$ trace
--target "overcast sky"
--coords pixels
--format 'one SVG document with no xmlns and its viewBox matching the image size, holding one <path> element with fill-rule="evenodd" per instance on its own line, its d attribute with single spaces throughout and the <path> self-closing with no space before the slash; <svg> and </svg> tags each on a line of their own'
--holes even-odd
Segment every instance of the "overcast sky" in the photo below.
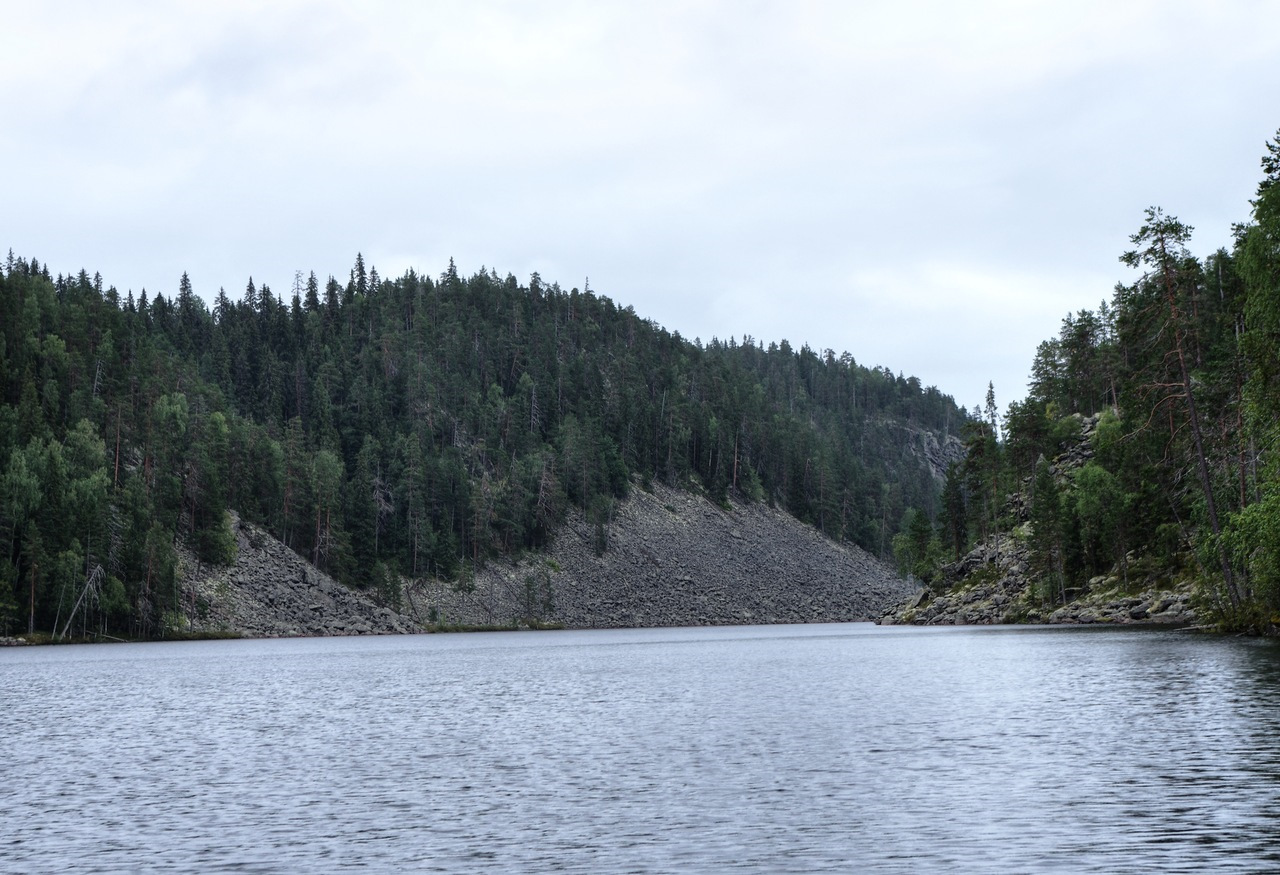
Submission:
<svg viewBox="0 0 1280 875">
<path fill-rule="evenodd" d="M 345 280 L 358 250 L 389 279 L 409 268 L 437 277 L 452 257 L 466 276 L 484 267 L 592 289 L 689 338 L 753 337 L 851 352 L 860 363 L 913 374 L 972 408 L 993 380 L 1000 408 L 1024 394 L 1033 352 L 1070 311 L 1094 307 L 1132 274 L 1117 261 L 1150 204 L 1197 227 L 1191 248 L 1202 256 L 1230 242 L 1230 225 L 1247 218 L 1265 144 L 1280 127 L 1280 2 L 714 2 L 310 3 L 0 2 L 0 246 L 69 274 L 84 268 L 119 288 L 174 294 L 184 269 L 206 301 L 222 287 L 238 299 L 249 277 L 287 295 L 298 269 Z"/>
</svg>

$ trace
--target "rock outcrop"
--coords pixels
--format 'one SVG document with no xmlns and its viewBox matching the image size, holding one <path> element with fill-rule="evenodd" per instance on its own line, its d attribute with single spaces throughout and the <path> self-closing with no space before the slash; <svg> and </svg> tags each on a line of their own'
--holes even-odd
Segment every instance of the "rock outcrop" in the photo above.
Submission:
<svg viewBox="0 0 1280 875">
<path fill-rule="evenodd" d="M 876 622 L 882 625 L 984 625 L 1014 623 L 1072 624 L 1194 624 L 1198 621 L 1190 584 L 1163 587 L 1147 580 L 1134 593 L 1116 576 L 1101 576 L 1091 580 L 1085 593 L 1038 593 L 1029 569 L 1028 554 L 1022 538 L 1005 536 L 998 552 L 993 540 L 980 545 L 959 561 L 944 567 L 937 587 L 920 591 L 915 597 L 883 614 Z"/>
<path fill-rule="evenodd" d="M 981 625 L 1010 623 L 1083 624 L 1196 624 L 1197 616 L 1190 583 L 1173 584 L 1168 580 L 1134 574 L 1136 580 L 1126 580 L 1127 573 L 1093 577 L 1082 590 L 1051 592 L 1040 589 L 1030 567 L 1030 552 L 1026 546 L 1030 537 L 1028 479 L 1023 484 L 1025 490 L 1006 497 L 1006 514 L 1017 522 L 1017 527 L 980 543 L 961 559 L 942 567 L 932 586 L 887 612 L 875 622 L 885 625 Z M 1094 457 L 1092 441 L 1100 416 L 1077 417 L 1080 427 L 1079 434 L 1050 465 L 1049 472 L 1061 482 Z M 1135 572 L 1142 563 L 1134 562 Z"/>
<path fill-rule="evenodd" d="M 936 432 L 907 428 L 903 428 L 905 438 L 912 451 L 925 461 L 935 479 L 940 483 L 945 482 L 947 471 L 953 463 L 963 463 L 966 453 L 964 443 L 956 435 L 945 435 L 940 439 Z"/>
</svg>

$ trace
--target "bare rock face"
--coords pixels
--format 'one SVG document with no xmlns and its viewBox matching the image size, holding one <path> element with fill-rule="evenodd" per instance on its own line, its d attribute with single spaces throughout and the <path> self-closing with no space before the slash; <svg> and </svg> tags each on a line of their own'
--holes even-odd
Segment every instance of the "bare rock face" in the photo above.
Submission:
<svg viewBox="0 0 1280 875">
<path fill-rule="evenodd" d="M 581 514 L 572 515 L 558 534 L 549 554 L 530 555 L 517 562 L 491 562 L 463 586 L 435 581 L 416 582 L 405 591 L 413 615 L 449 624 L 501 624 L 532 619 L 575 628 L 867 621 L 917 590 L 863 550 L 834 542 L 781 511 L 759 504 L 733 504 L 727 510 L 695 495 L 655 484 L 652 493 L 635 490 L 603 533 L 588 525 Z"/>
<path fill-rule="evenodd" d="M 954 463 L 963 463 L 967 451 L 962 441 L 954 435 L 947 435 L 941 438 L 934 432 L 908 428 L 903 428 L 904 439 L 908 447 L 927 463 L 933 476 L 940 484 L 945 482 L 948 469 Z"/>
<path fill-rule="evenodd" d="M 233 519 L 238 541 L 238 556 L 232 567 L 199 566 L 191 555 L 184 556 L 187 612 L 192 632 L 226 632 L 251 637 L 315 636 L 401 633 L 423 631 L 422 626 L 331 579 L 259 527 Z"/>
</svg>

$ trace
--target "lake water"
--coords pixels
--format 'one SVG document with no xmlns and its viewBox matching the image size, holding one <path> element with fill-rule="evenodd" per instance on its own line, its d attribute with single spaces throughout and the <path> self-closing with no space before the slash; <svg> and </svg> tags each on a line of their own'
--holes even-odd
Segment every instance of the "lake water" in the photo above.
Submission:
<svg viewBox="0 0 1280 875">
<path fill-rule="evenodd" d="M 3 750 L 0 755 L 0 871 L 33 871 L 817 872 L 1280 872 L 1280 649 L 1274 643 L 1156 630 L 1032 628 L 884 628 L 854 624 L 72 646 L 0 649 Z"/>
</svg>

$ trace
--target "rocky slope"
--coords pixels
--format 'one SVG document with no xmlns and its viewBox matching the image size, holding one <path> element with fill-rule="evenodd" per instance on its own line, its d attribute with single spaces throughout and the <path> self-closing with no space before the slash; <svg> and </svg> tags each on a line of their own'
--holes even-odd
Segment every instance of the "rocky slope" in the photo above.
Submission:
<svg viewBox="0 0 1280 875">
<path fill-rule="evenodd" d="M 250 637 L 312 636 L 401 633 L 423 631 L 417 623 L 377 604 L 364 593 L 353 591 L 324 574 L 260 528 L 235 519 L 238 548 L 237 561 L 230 567 L 199 566 L 190 554 L 183 556 L 184 580 L 190 633 L 232 633 Z"/>
<path fill-rule="evenodd" d="M 433 626 L 506 625 L 531 621 L 574 628 L 845 621 L 873 619 L 917 589 L 860 549 L 833 542 L 783 512 L 760 504 L 733 504 L 727 510 L 694 495 L 658 485 L 651 494 L 638 489 L 620 507 L 605 534 L 608 548 L 598 556 L 600 534 L 578 514 L 571 514 L 548 553 L 529 555 L 517 562 L 491 561 L 468 581 L 452 582 L 425 580 L 406 582 L 400 612 L 379 605 L 366 594 L 349 590 L 310 565 L 258 527 L 236 521 L 240 552 L 230 568 L 197 568 L 191 556 L 185 559 L 189 625 L 192 632 L 229 632 L 252 636 L 379 634 L 420 631 Z"/>
<path fill-rule="evenodd" d="M 505 623 L 527 617 L 571 627 L 627 627 L 857 621 L 879 616 L 886 606 L 913 594 L 916 589 L 862 550 L 833 542 L 783 512 L 763 505 L 734 503 L 726 510 L 690 493 L 655 485 L 652 494 L 638 490 L 622 505 L 607 533 L 607 551 L 597 556 L 597 533 L 576 513 L 561 530 L 549 554 L 528 556 L 516 563 L 491 562 L 474 578 L 472 591 L 458 591 L 452 584 L 426 581 L 410 587 L 406 599 L 414 616 L 428 621 L 469 624 Z"/>
<path fill-rule="evenodd" d="M 1169 585 L 1168 581 L 1145 580 L 1136 585 L 1127 585 L 1118 576 L 1100 576 L 1090 581 L 1087 591 L 1063 602 L 1043 602 L 1030 573 L 1024 531 L 1002 537 L 998 551 L 994 539 L 979 545 L 962 559 L 943 568 L 942 579 L 932 588 L 923 590 L 907 602 L 892 608 L 875 621 L 882 625 L 984 625 L 1010 623 L 1085 624 L 1196 624 L 1197 618 L 1190 584 Z"/>
<path fill-rule="evenodd" d="M 1007 497 L 1006 510 L 1018 523 L 1016 528 L 979 544 L 961 559 L 942 567 L 938 580 L 903 604 L 891 608 L 875 622 L 885 625 L 979 625 L 1008 623 L 1089 624 L 1196 624 L 1197 616 L 1190 582 L 1177 582 L 1155 575 L 1144 575 L 1142 557 L 1132 556 L 1130 566 L 1122 573 L 1096 577 L 1080 592 L 1055 594 L 1038 592 L 1030 567 L 1027 545 L 1030 536 L 1029 501 L 1022 491 Z M 1080 437 L 1053 461 L 1049 471 L 1062 481 L 1093 457 L 1092 440 L 1100 417 L 1080 417 Z"/>
</svg>

